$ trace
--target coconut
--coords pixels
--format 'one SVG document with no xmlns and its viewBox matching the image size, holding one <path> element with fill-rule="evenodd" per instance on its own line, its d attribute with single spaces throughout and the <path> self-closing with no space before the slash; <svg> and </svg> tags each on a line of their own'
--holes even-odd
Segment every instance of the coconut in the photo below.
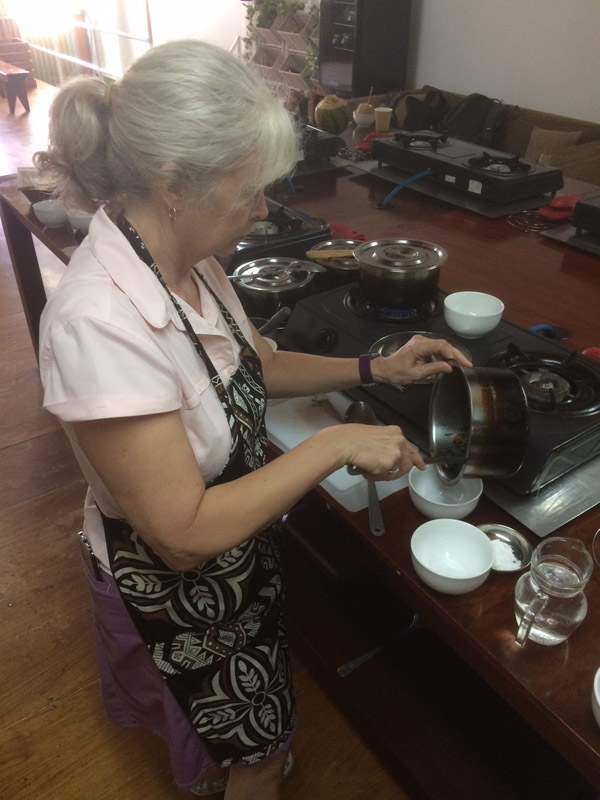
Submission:
<svg viewBox="0 0 600 800">
<path fill-rule="evenodd" d="M 317 127 L 329 133 L 336 135 L 341 133 L 345 130 L 352 118 L 352 114 L 347 102 L 335 95 L 327 95 L 315 106 L 315 120 Z"/>
<path fill-rule="evenodd" d="M 374 106 L 369 103 L 360 103 L 357 107 L 356 112 L 360 114 L 370 115 L 374 115 Z"/>
</svg>

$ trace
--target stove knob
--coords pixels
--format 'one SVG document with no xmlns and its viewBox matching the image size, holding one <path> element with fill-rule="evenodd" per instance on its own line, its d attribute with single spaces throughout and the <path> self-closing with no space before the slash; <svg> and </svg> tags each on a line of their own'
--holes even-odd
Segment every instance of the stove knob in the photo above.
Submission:
<svg viewBox="0 0 600 800">
<path fill-rule="evenodd" d="M 326 353 L 332 350 L 337 341 L 337 335 L 334 329 L 330 328 L 322 328 L 317 333 L 314 341 L 316 349 L 321 353 Z"/>
</svg>

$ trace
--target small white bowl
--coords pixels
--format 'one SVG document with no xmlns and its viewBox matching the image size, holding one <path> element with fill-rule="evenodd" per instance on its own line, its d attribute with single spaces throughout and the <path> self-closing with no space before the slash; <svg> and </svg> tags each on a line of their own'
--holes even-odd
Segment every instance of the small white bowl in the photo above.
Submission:
<svg viewBox="0 0 600 800">
<path fill-rule="evenodd" d="M 82 210 L 69 210 L 67 213 L 67 218 L 69 223 L 75 231 L 79 231 L 83 233 L 88 233 L 90 222 L 94 214 L 92 214 Z"/>
<path fill-rule="evenodd" d="M 493 562 L 493 550 L 491 542 L 484 532 L 475 526 L 461 520 L 451 519 L 435 519 L 427 522 L 417 528 L 411 538 L 411 553 L 413 565 L 418 576 L 430 587 L 445 594 L 464 594 L 477 588 L 488 578 Z"/>
<path fill-rule="evenodd" d="M 491 332 L 501 320 L 504 309 L 504 305 L 500 299 L 492 295 L 480 292 L 464 291 L 448 295 L 444 300 L 444 318 L 449 327 L 462 338 L 479 338 Z"/>
<path fill-rule="evenodd" d="M 48 227 L 60 227 L 67 222 L 67 216 L 66 211 L 62 203 L 59 199 L 48 199 L 34 203 L 32 207 L 36 218 L 42 223 Z"/>
<path fill-rule="evenodd" d="M 600 727 L 600 667 L 596 672 L 594 678 L 592 690 L 592 709 L 596 722 Z"/>
<path fill-rule="evenodd" d="M 481 478 L 463 478 L 453 485 L 449 485 L 441 481 L 434 466 L 430 465 L 423 471 L 413 467 L 409 472 L 408 477 L 409 495 L 414 506 L 425 516 L 431 519 L 462 519 L 470 514 L 476 507 L 482 494 L 483 484 Z"/>
<path fill-rule="evenodd" d="M 357 127 L 366 128 L 370 127 L 374 124 L 375 120 L 375 114 L 364 114 L 353 111 L 353 117 L 354 121 Z"/>
</svg>

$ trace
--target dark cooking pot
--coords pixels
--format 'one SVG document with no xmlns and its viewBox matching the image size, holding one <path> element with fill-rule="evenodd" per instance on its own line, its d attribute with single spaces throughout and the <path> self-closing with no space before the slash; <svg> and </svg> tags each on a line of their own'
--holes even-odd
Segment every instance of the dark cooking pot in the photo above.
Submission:
<svg viewBox="0 0 600 800">
<path fill-rule="evenodd" d="M 383 306 L 406 307 L 421 307 L 436 300 L 440 269 L 448 257 L 444 249 L 429 242 L 411 239 L 383 239 L 363 243 L 354 250 L 354 255 L 359 263 L 359 282 L 362 290 L 367 298 Z"/>
<path fill-rule="evenodd" d="M 315 291 L 315 266 L 311 263 L 288 257 L 260 258 L 238 266 L 233 273 L 233 284 L 247 313 L 251 316 L 269 317 L 282 306 L 293 307 L 296 301 Z"/>
<path fill-rule="evenodd" d="M 318 274 L 316 280 L 318 288 L 323 291 L 357 282 L 359 275 L 359 266 L 356 259 L 353 255 L 330 258 L 315 258 L 316 262 L 325 268 L 325 272 Z M 363 242 L 347 239 L 337 239 L 320 242 L 312 247 L 313 251 L 324 251 L 324 256 L 328 250 L 345 250 L 352 251 Z"/>
<path fill-rule="evenodd" d="M 453 459 L 464 455 L 464 463 L 437 463 L 436 469 L 441 480 L 449 485 L 455 483 L 463 476 L 507 478 L 515 474 L 523 464 L 528 442 L 528 411 L 526 395 L 517 374 L 508 369 L 492 368 L 463 368 L 455 364 L 452 373 L 439 373 L 433 386 L 429 412 L 429 435 L 430 453 L 435 459 L 446 456 Z"/>
</svg>

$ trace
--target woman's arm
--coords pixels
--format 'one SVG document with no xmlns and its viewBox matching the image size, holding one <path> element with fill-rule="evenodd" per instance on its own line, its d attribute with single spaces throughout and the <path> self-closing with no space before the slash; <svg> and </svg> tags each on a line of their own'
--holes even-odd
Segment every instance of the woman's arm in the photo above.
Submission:
<svg viewBox="0 0 600 800">
<path fill-rule="evenodd" d="M 261 359 L 268 396 L 274 398 L 301 396 L 343 390 L 357 386 L 361 383 L 357 358 L 335 358 L 278 350 L 274 352 L 260 334 L 254 329 L 254 343 Z M 460 352 L 443 339 L 433 339 L 416 335 L 391 356 L 377 358 L 371 361 L 371 368 L 375 382 L 402 385 L 435 377 L 438 373 L 451 371 L 450 360 L 454 360 L 467 367 L 472 365 Z"/>
<path fill-rule="evenodd" d="M 188 569 L 248 539 L 282 516 L 307 492 L 335 470 L 350 462 L 373 479 L 390 479 L 389 471 L 398 468 L 402 473 L 421 461 L 398 427 L 344 424 L 326 428 L 260 469 L 231 482 L 206 489 L 178 411 L 163 414 L 75 423 L 74 428 L 78 441 L 88 459 L 103 480 L 128 522 L 168 565 L 179 571 Z"/>
</svg>

